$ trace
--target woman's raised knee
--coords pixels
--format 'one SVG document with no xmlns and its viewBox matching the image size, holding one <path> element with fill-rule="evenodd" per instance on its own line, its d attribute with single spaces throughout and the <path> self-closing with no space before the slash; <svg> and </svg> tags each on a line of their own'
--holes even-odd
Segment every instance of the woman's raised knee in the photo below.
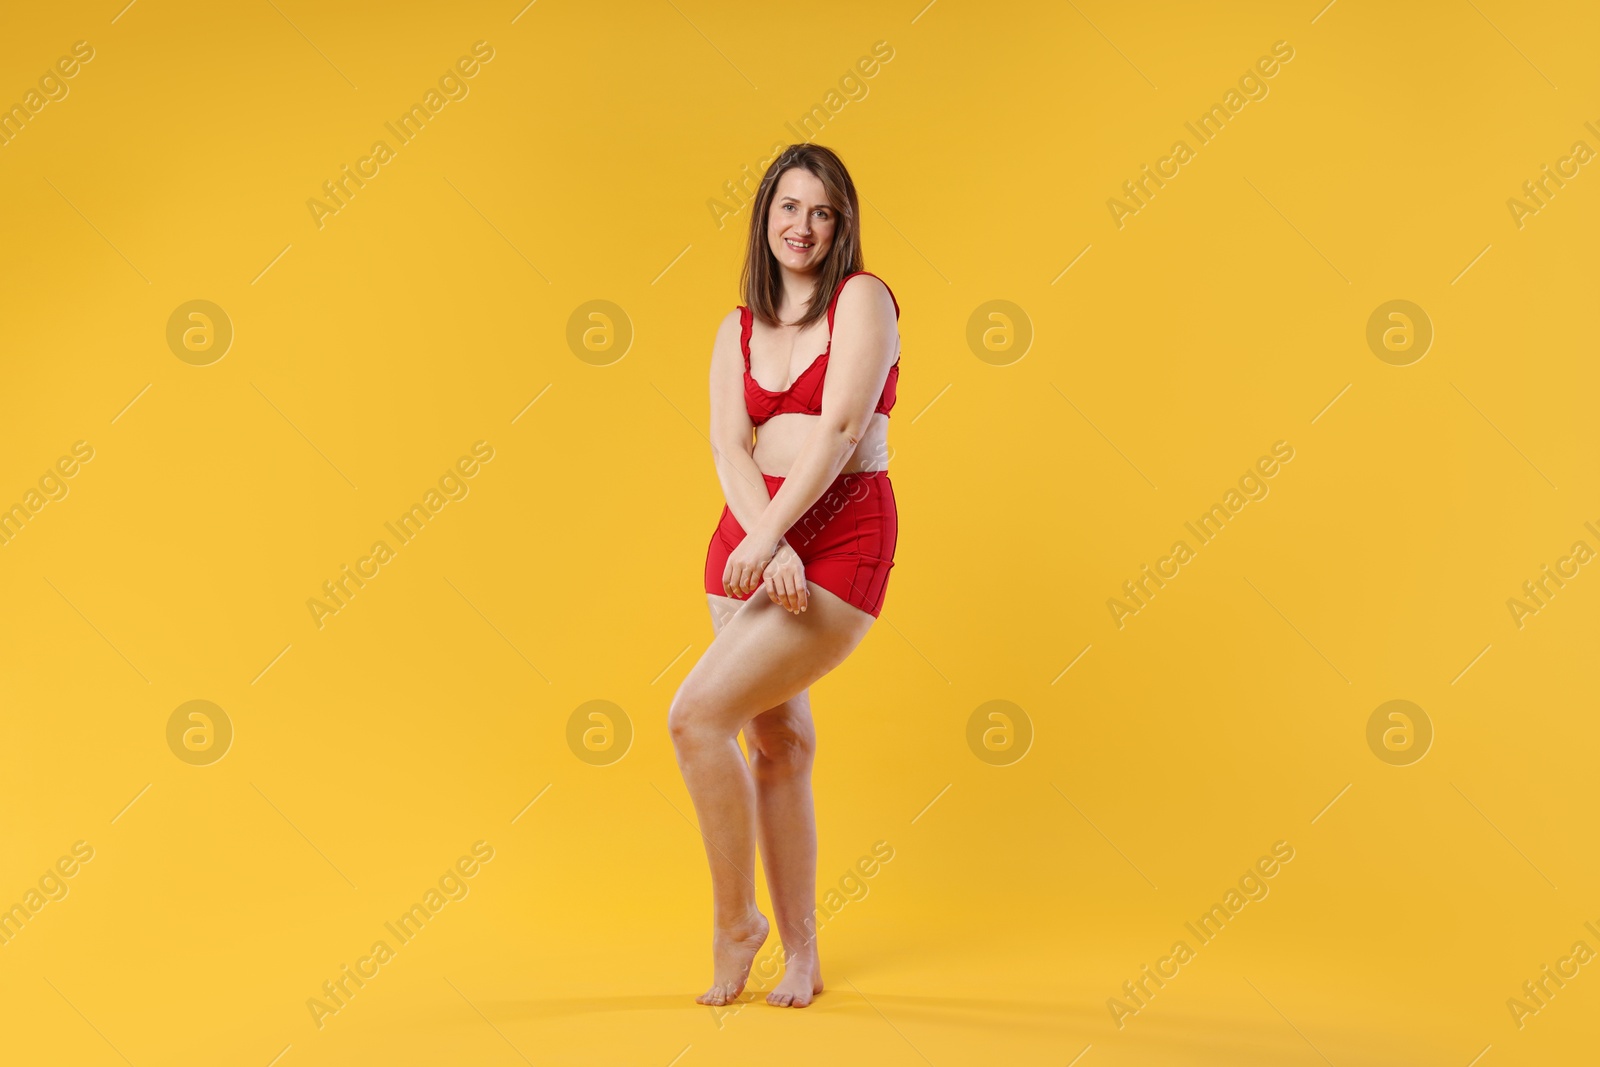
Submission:
<svg viewBox="0 0 1600 1067">
<path fill-rule="evenodd" d="M 667 718 L 667 723 L 669 734 L 675 746 L 681 746 L 692 739 L 698 727 L 698 717 L 692 704 L 680 689 L 670 705 Z"/>
<path fill-rule="evenodd" d="M 731 738 L 737 731 L 723 725 L 715 707 L 709 699 L 697 694 L 692 686 L 686 684 L 679 688 L 669 708 L 667 722 L 669 734 L 676 747 L 708 741 L 722 741 Z"/>
</svg>

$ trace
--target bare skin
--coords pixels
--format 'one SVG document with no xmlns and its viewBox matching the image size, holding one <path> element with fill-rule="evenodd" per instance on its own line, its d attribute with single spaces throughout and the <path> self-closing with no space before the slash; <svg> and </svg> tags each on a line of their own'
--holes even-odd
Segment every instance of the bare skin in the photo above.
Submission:
<svg viewBox="0 0 1600 1067">
<path fill-rule="evenodd" d="M 754 864 L 758 835 L 785 950 L 786 974 L 768 997 L 768 1003 L 804 1007 L 821 988 L 820 965 L 814 933 L 816 844 L 809 776 L 814 743 L 807 688 L 846 658 L 865 636 L 874 618 L 824 589 L 813 586 L 808 611 L 791 613 L 767 596 L 755 596 L 739 605 L 679 688 L 667 719 L 682 771 L 697 812 L 712 874 L 714 917 L 712 985 L 696 1002 L 723 1006 L 742 994 L 754 958 L 769 934 L 770 923 L 755 905 Z M 748 764 L 736 741 L 741 728 L 752 743 Z M 708 594 L 708 601 L 739 602 Z"/>
<path fill-rule="evenodd" d="M 806 580 L 803 566 L 784 535 L 840 473 L 886 469 L 888 417 L 872 411 L 899 346 L 892 302 L 882 284 L 870 278 L 848 284 L 841 293 L 820 415 L 784 412 L 755 429 L 745 409 L 737 311 L 723 321 L 713 353 L 711 439 L 728 507 L 747 536 L 731 553 L 722 579 L 726 596 L 706 594 L 716 636 L 677 690 L 667 720 L 681 770 L 696 809 L 711 871 L 713 898 L 713 982 L 697 1003 L 722 1006 L 738 998 L 772 925 L 755 905 L 754 862 L 758 843 L 785 953 L 785 974 L 766 999 L 774 1006 L 806 1007 L 823 988 L 815 924 L 816 829 L 810 777 L 816 744 L 808 688 L 849 656 L 876 620 L 870 614 Z M 816 288 L 817 273 L 831 244 L 837 218 L 819 179 L 798 166 L 780 175 L 767 221 L 768 246 L 784 284 L 779 320 L 796 323 Z M 764 388 L 781 389 L 791 384 L 830 343 L 826 319 L 801 327 L 752 324 L 751 373 Z M 769 497 L 761 473 L 786 478 L 777 496 Z M 737 743 L 744 731 L 748 761 Z"/>
<path fill-rule="evenodd" d="M 750 720 L 744 728 L 745 746 L 755 784 L 760 853 L 768 878 L 774 913 L 786 949 L 784 976 L 765 999 L 774 1006 L 806 1007 L 823 988 L 815 927 L 816 833 L 810 773 L 815 749 L 815 730 L 811 719 L 808 689 Z M 743 605 L 739 600 L 707 594 L 717 634 Z"/>
</svg>

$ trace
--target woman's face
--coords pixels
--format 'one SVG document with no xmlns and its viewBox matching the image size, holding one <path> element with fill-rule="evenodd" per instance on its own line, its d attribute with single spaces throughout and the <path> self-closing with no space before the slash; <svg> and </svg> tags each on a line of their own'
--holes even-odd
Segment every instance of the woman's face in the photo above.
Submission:
<svg viewBox="0 0 1600 1067">
<path fill-rule="evenodd" d="M 831 245 L 836 223 L 836 213 L 827 199 L 823 184 L 815 175 L 801 167 L 792 167 L 780 175 L 770 211 L 767 230 L 770 250 L 781 266 L 797 273 L 808 273 L 824 262 Z"/>
</svg>

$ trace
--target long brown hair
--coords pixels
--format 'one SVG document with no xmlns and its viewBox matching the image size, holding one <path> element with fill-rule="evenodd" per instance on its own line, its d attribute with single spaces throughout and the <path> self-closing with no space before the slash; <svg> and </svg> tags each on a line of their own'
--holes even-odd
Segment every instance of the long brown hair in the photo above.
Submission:
<svg viewBox="0 0 1600 1067">
<path fill-rule="evenodd" d="M 784 172 L 797 166 L 818 177 L 835 212 L 835 228 L 829 252 L 818 270 L 818 285 L 803 315 L 795 325 L 805 327 L 823 316 L 841 280 L 865 268 L 860 238 L 859 205 L 855 187 L 846 167 L 834 151 L 814 143 L 791 144 L 774 159 L 760 182 L 751 211 L 746 254 L 741 273 L 740 286 L 745 305 L 766 324 L 776 327 L 779 323 L 778 310 L 782 293 L 779 266 L 768 245 L 767 232 L 770 211 L 779 179 Z"/>
</svg>

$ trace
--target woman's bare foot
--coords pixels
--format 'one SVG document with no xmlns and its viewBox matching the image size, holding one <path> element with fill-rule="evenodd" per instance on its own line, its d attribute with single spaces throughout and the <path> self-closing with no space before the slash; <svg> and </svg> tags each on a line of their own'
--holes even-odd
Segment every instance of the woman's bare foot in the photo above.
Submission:
<svg viewBox="0 0 1600 1067">
<path fill-rule="evenodd" d="M 745 987 L 749 971 L 756 955 L 768 936 L 770 922 L 758 911 L 752 910 L 752 918 L 727 930 L 716 930 L 713 939 L 714 979 L 711 988 L 696 998 L 696 1003 L 718 1006 L 725 1005 L 737 999 Z"/>
<path fill-rule="evenodd" d="M 767 1003 L 775 1006 L 801 1008 L 808 1006 L 815 995 L 823 990 L 819 956 L 814 945 L 807 957 L 797 960 L 787 959 L 784 977 L 766 998 Z"/>
</svg>

